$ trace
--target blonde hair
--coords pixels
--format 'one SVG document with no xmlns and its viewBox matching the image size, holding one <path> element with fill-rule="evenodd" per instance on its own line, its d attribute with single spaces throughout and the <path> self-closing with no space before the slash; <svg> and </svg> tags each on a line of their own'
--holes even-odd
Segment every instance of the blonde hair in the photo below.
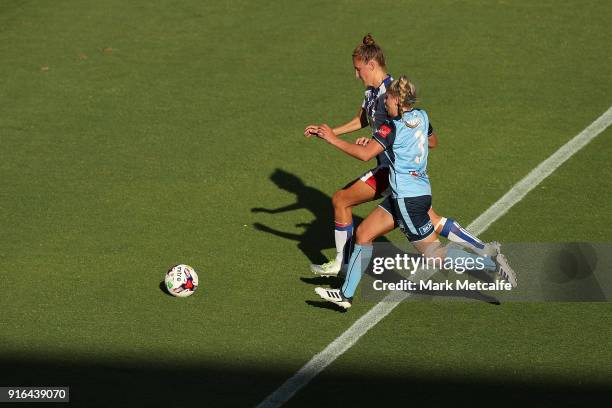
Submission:
<svg viewBox="0 0 612 408">
<path fill-rule="evenodd" d="M 399 113 L 402 117 L 402 120 L 407 127 L 412 128 L 417 128 L 418 123 L 407 122 L 403 117 L 403 108 L 412 108 L 417 101 L 416 88 L 414 84 L 404 75 L 403 75 L 396 79 L 392 82 L 386 92 L 394 96 L 398 96 L 399 108 Z"/>
<path fill-rule="evenodd" d="M 398 97 L 401 108 L 411 108 L 417 102 L 417 98 L 416 87 L 404 74 L 398 78 L 392 81 L 386 92 Z"/>
<path fill-rule="evenodd" d="M 353 58 L 357 58 L 361 60 L 365 63 L 369 62 L 370 60 L 374 60 L 383 68 L 387 67 L 386 66 L 384 54 L 382 48 L 376 44 L 371 34 L 369 32 L 363 39 L 361 44 L 358 45 L 354 50 L 352 56 Z"/>
</svg>

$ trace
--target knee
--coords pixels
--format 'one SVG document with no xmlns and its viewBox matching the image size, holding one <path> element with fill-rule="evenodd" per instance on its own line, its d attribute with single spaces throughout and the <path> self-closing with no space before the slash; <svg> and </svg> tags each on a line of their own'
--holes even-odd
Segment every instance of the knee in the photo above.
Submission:
<svg viewBox="0 0 612 408">
<path fill-rule="evenodd" d="M 332 197 L 332 204 L 334 208 L 342 208 L 347 206 L 347 204 L 346 195 L 344 190 L 338 190 Z"/>
<path fill-rule="evenodd" d="M 428 214 L 433 225 L 435 226 L 440 222 L 441 218 L 433 209 L 434 208 L 430 208 L 430 209 L 428 212 Z"/>
<path fill-rule="evenodd" d="M 360 224 L 357 228 L 355 234 L 355 242 L 360 245 L 365 244 L 369 244 L 373 241 L 374 237 L 372 235 L 371 231 L 369 231 Z"/>
</svg>

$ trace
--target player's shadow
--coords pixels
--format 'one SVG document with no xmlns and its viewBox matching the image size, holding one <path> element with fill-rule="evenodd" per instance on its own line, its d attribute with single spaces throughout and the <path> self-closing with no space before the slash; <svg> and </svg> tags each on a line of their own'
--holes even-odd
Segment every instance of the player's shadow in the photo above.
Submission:
<svg viewBox="0 0 612 408">
<path fill-rule="evenodd" d="M 333 303 L 326 301 L 318 300 L 320 301 L 307 300 L 304 302 L 310 306 L 319 308 L 332 310 L 341 313 L 345 313 L 348 311 L 347 310 Z"/>
<path fill-rule="evenodd" d="M 295 195 L 295 202 L 276 208 L 265 208 L 257 207 L 250 210 L 255 213 L 279 214 L 304 209 L 308 210 L 313 216 L 314 220 L 310 222 L 299 222 L 294 225 L 304 230 L 300 233 L 282 231 L 258 222 L 253 224 L 257 230 L 268 233 L 297 242 L 297 246 L 301 250 L 311 263 L 321 263 L 327 261 L 322 251 L 334 247 L 333 232 L 334 221 L 331 197 L 317 189 L 304 183 L 301 178 L 281 169 L 276 169 L 270 176 L 270 180 L 279 188 Z M 355 226 L 362 221 L 361 217 L 353 216 L 353 222 Z"/>
</svg>

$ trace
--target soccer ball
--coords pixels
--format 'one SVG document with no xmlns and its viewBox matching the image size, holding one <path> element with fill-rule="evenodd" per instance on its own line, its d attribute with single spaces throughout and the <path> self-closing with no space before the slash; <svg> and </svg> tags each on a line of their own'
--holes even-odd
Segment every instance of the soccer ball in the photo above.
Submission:
<svg viewBox="0 0 612 408">
<path fill-rule="evenodd" d="M 191 266 L 183 264 L 175 265 L 166 273 L 165 280 L 165 285 L 168 292 L 172 295 L 178 297 L 186 297 L 192 295 L 198 287 L 198 277 L 195 271 Z"/>
</svg>

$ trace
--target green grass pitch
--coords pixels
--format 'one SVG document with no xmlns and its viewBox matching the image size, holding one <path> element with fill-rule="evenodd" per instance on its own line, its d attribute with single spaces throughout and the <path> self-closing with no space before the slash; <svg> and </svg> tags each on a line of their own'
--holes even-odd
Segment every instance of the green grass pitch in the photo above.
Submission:
<svg viewBox="0 0 612 408">
<path fill-rule="evenodd" d="M 421 106 L 428 110 L 441 142 L 429 158 L 435 208 L 468 224 L 527 173 L 611 106 L 612 5 L 605 1 L 316 1 L 154 1 L 84 0 L 32 1 L 4 0 L 0 6 L 0 385 L 69 385 L 74 406 L 255 406 L 374 305 L 357 300 L 348 314 L 311 306 L 307 301 L 316 300 L 307 265 L 332 254 L 331 194 L 369 167 L 301 134 L 305 124 L 324 121 L 335 126 L 351 118 L 360 106 L 363 88 L 353 76 L 350 54 L 367 31 L 384 47 L 391 74 L 407 74 L 419 85 Z M 398 401 L 405 403 L 475 400 L 524 405 L 530 402 L 558 404 L 612 392 L 612 305 L 608 303 L 521 303 L 505 304 L 405 302 L 289 402 L 295 406 L 340 402 L 344 405 Z M 612 130 L 608 129 L 548 178 L 482 236 L 504 242 L 610 241 L 612 234 L 611 184 Z M 176 299 L 164 294 L 159 286 L 167 267 L 187 262 L 199 272 L 201 289 L 189 299 Z M 253 208 L 278 208 L 297 203 L 294 210 L 272 214 L 253 212 Z M 373 204 L 357 208 L 355 216 L 366 217 Z M 402 242 L 401 233 L 393 232 L 387 239 Z"/>
</svg>

